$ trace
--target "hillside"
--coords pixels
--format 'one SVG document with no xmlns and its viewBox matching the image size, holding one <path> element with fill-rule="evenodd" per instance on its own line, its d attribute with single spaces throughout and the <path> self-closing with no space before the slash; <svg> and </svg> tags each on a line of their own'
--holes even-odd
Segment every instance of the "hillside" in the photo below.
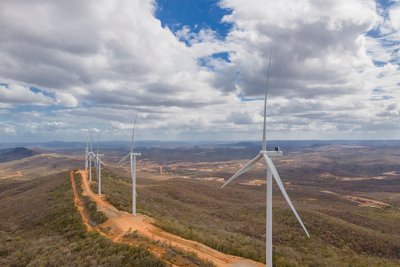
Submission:
<svg viewBox="0 0 400 267">
<path fill-rule="evenodd" d="M 38 177 L 42 177 L 81 167 L 84 163 L 82 165 L 83 157 L 81 158 L 71 155 L 64 155 L 53 153 L 43 153 L 40 154 L 15 160 L 4 162 L 0 162 L 0 180 L 5 179 L 15 179 L 24 180 L 35 179 Z"/>
<path fill-rule="evenodd" d="M 400 152 L 397 148 L 363 147 L 321 147 L 321 148 L 288 155 L 276 163 L 286 185 L 287 190 L 310 232 L 311 238 L 306 238 L 296 220 L 276 187 L 274 189 L 274 256 L 277 266 L 400 266 L 400 203 L 398 195 L 400 191 L 400 177 L 398 163 Z M 185 238 L 198 241 L 222 252 L 259 261 L 265 261 L 265 186 L 253 186 L 244 182 L 259 179 L 264 182 L 265 168 L 262 164 L 234 184 L 221 190 L 219 181 L 210 179 L 214 177 L 229 178 L 245 161 L 232 161 L 211 163 L 205 162 L 191 162 L 187 159 L 182 163 L 170 163 L 172 173 L 164 174 L 171 179 L 163 180 L 155 178 L 161 174 L 138 171 L 138 210 L 156 219 L 157 225 L 167 231 Z M 131 211 L 131 178 L 105 168 L 103 172 L 103 191 L 108 201 L 119 209 Z M 138 162 L 139 170 L 146 163 Z"/>
<path fill-rule="evenodd" d="M 400 217 L 400 213 L 396 207 L 388 206 L 387 210 L 378 208 L 360 207 L 355 203 L 337 196 L 319 192 L 318 188 L 310 188 L 315 193 L 305 194 L 303 189 L 291 187 L 288 191 L 311 234 L 311 239 L 306 238 L 296 220 L 277 190 L 274 190 L 274 257 L 279 266 L 398 266 L 400 262 L 400 240 L 398 232 Z M 188 179 L 176 179 L 158 182 L 139 179 L 138 196 L 138 207 L 140 212 L 156 218 L 157 225 L 169 232 L 200 242 L 225 253 L 252 259 L 258 261 L 265 261 L 265 188 L 235 185 L 220 191 L 220 183 L 199 181 Z M 108 200 L 120 209 L 127 211 L 131 209 L 130 192 L 130 181 L 110 174 L 104 174 L 103 190 Z"/>
<path fill-rule="evenodd" d="M 22 147 L 17 147 L 15 148 L 11 148 L 1 149 L 0 152 L 0 163 L 23 159 L 25 158 L 30 157 L 41 154 L 41 151 L 37 149 L 34 149 Z"/>
<path fill-rule="evenodd" d="M 145 267 L 152 266 L 164 266 L 164 263 L 143 248 L 120 244 L 115 244 L 95 233 L 87 233 L 82 222 L 79 214 L 74 205 L 69 175 L 69 171 L 42 178 L 19 182 L 8 180 L 0 180 L 0 266 L 141 266 Z"/>
<path fill-rule="evenodd" d="M 286 154 L 282 159 L 275 161 L 289 194 L 311 235 L 310 240 L 305 236 L 278 189 L 274 187 L 274 237 L 274 262 L 280 266 L 400 266 L 400 183 L 400 170 L 398 164 L 400 157 L 400 149 L 396 147 L 322 146 Z M 221 181 L 230 177 L 246 160 L 232 160 L 216 162 L 200 161 L 195 155 L 194 159 L 186 156 L 183 161 L 164 162 L 164 174 L 159 173 L 159 163 L 147 160 L 138 160 L 138 211 L 145 216 L 153 217 L 158 228 L 178 236 L 201 243 L 225 254 L 234 255 L 260 262 L 265 261 L 265 183 L 265 166 L 260 165 L 221 191 Z M 139 262 L 134 266 L 154 266 L 144 264 L 141 258 L 159 263 L 151 254 L 143 254 L 151 246 L 159 248 L 158 242 L 152 244 L 145 240 L 137 241 L 136 232 L 131 235 L 135 243 L 145 243 L 146 249 L 132 248 L 112 243 L 96 234 L 85 234 L 81 219 L 74 206 L 68 173 L 59 174 L 60 170 L 82 168 L 83 159 L 72 155 L 43 154 L 0 164 L 0 171 L 20 170 L 25 180 L 20 177 L 0 179 L 0 266 L 55 265 L 50 246 L 54 247 L 54 255 L 61 255 L 62 246 L 67 247 L 66 255 L 58 265 L 65 266 L 70 262 L 72 266 L 91 265 L 112 266 L 111 261 L 118 261 L 120 267 L 132 263 L 125 255 L 130 255 Z M 107 201 L 121 211 L 131 211 L 131 181 L 127 164 L 123 167 L 114 165 L 103 167 L 103 192 Z M 181 255 L 172 249 L 163 247 L 164 258 L 185 259 L 195 266 L 198 261 L 194 256 Z M 99 226 L 100 232 L 110 228 L 109 221 Z M 121 253 L 118 259 L 114 258 L 110 250 Z M 97 192 L 96 181 L 92 191 Z M 114 159 L 107 155 L 104 160 Z M 57 174 L 45 175 L 58 170 Z M 254 181 L 262 181 L 258 186 Z"/>
</svg>

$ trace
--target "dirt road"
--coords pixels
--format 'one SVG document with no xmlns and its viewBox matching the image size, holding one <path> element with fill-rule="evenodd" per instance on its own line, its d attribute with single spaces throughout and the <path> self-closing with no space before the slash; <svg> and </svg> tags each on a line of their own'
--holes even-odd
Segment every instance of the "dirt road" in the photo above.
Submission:
<svg viewBox="0 0 400 267">
<path fill-rule="evenodd" d="M 354 196 L 348 195 L 342 195 L 331 191 L 323 190 L 322 193 L 331 194 L 337 196 L 341 198 L 346 199 L 357 204 L 362 207 L 369 207 L 376 208 L 384 210 L 390 207 L 390 204 L 380 201 L 367 198 Z"/>
<path fill-rule="evenodd" d="M 92 231 L 94 230 L 92 226 L 89 223 L 87 218 L 84 213 L 83 203 L 82 202 L 78 195 L 78 193 L 76 189 L 76 186 L 74 176 L 74 171 L 71 171 L 70 174 L 71 183 L 74 197 L 74 201 L 76 208 L 77 206 L 78 211 L 80 214 L 83 222 L 85 226 L 88 231 Z"/>
<path fill-rule="evenodd" d="M 197 242 L 185 239 L 167 232 L 154 226 L 152 218 L 141 214 L 133 215 L 123 211 L 118 210 L 104 199 L 103 197 L 96 194 L 91 190 L 88 180 L 86 171 L 81 170 L 77 172 L 82 175 L 83 194 L 87 195 L 92 201 L 96 202 L 99 210 L 104 212 L 108 216 L 108 220 L 100 227 L 111 229 L 106 234 L 106 236 L 114 241 L 120 241 L 123 235 L 133 231 L 137 231 L 141 235 L 153 240 L 163 242 L 188 252 L 195 252 L 199 258 L 211 261 L 213 263 L 217 266 L 241 266 L 245 267 L 264 266 L 263 264 L 239 257 L 228 255 L 220 252 L 202 244 Z"/>
</svg>

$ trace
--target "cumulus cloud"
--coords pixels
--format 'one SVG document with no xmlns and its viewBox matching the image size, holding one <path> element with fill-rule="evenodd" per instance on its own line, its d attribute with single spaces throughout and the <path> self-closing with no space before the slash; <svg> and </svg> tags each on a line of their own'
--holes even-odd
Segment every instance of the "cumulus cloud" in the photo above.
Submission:
<svg viewBox="0 0 400 267">
<path fill-rule="evenodd" d="M 63 106 L 68 107 L 74 107 L 78 106 L 78 101 L 73 95 L 66 93 L 62 92 L 58 93 L 58 92 L 55 94 L 56 98 L 56 103 Z"/>
<path fill-rule="evenodd" d="M 271 88 L 270 92 L 272 96 L 319 98 L 358 93 L 366 88 L 364 81 L 366 68 L 373 66 L 372 59 L 366 54 L 365 39 L 365 33 L 373 27 L 377 18 L 373 1 L 332 1 L 328 2 L 310 1 L 263 1 L 253 0 L 245 2 L 234 0 L 223 0 L 221 6 L 233 10 L 232 14 L 225 16 L 223 20 L 234 24 L 234 29 L 229 33 L 228 40 L 233 49 L 229 56 L 232 63 L 231 72 L 240 72 L 240 80 L 236 81 L 245 95 L 260 95 L 265 88 L 269 54 L 273 55 L 271 75 Z M 216 84 L 229 91 L 233 87 L 225 78 L 233 76 L 224 74 L 221 78 L 216 80 Z"/>
<path fill-rule="evenodd" d="M 111 121 L 111 124 L 112 128 L 117 129 L 121 129 L 119 130 L 123 129 L 123 130 L 127 129 L 131 129 L 135 126 L 133 125 L 135 124 L 123 123 L 116 121 Z"/>
<path fill-rule="evenodd" d="M 279 126 L 280 121 L 286 122 L 286 130 L 302 123 L 307 128 L 315 127 L 311 130 L 336 132 L 345 129 L 357 129 L 371 122 L 378 122 L 377 117 L 383 107 L 373 99 L 388 102 L 390 94 L 394 96 L 399 76 L 399 68 L 392 63 L 397 61 L 388 47 L 383 44 L 379 37 L 372 37 L 368 33 L 386 23 L 374 1 L 332 1 L 328 2 L 312 1 L 257 1 L 221 0 L 221 7 L 232 10 L 231 14 L 225 16 L 223 20 L 234 25 L 226 40 L 231 48 L 229 59 L 231 63 L 214 81 L 215 86 L 226 91 L 239 88 L 238 94 L 248 96 L 261 96 L 265 89 L 269 55 L 272 51 L 273 57 L 269 91 L 270 97 L 269 113 L 275 126 Z M 393 6 L 385 11 L 392 15 L 397 6 Z M 398 29 L 391 23 L 389 28 L 398 35 Z M 380 58 L 384 64 L 374 64 Z M 383 89 L 377 94 L 376 88 Z M 280 131 L 281 127 L 272 127 Z"/>
<path fill-rule="evenodd" d="M 11 107 L 15 105 L 27 104 L 40 105 L 48 105 L 53 103 L 53 99 L 44 95 L 43 93 L 39 92 L 33 92 L 30 88 L 14 84 L 0 84 L 0 101 L 6 108 L 7 106 Z"/>
<path fill-rule="evenodd" d="M 269 54 L 273 55 L 270 82 L 268 108 L 270 130 L 274 138 L 312 138 L 322 132 L 329 138 L 362 130 L 374 132 L 381 126 L 398 122 L 398 108 L 393 106 L 398 95 L 399 66 L 399 4 L 384 7 L 371 0 L 300 1 L 220 0 L 219 6 L 230 11 L 221 21 L 233 25 L 225 39 L 211 29 L 205 28 L 195 32 L 185 25 L 174 32 L 169 27 L 162 27 L 160 21 L 154 16 L 157 6 L 155 0 L 73 1 L 66 2 L 43 0 L 39 4 L 26 0 L 17 1 L 3 0 L 0 5 L 0 84 L 0 108 L 7 109 L 25 105 L 56 106 L 61 108 L 40 113 L 38 117 L 20 113 L 11 115 L 17 130 L 25 121 L 33 132 L 41 131 L 40 127 L 53 132 L 96 127 L 109 130 L 113 138 L 119 130 L 131 129 L 135 109 L 141 112 L 140 128 L 148 138 L 173 137 L 180 138 L 193 138 L 226 137 L 225 132 L 230 131 L 233 138 L 257 138 L 262 120 L 262 99 L 265 88 Z M 214 56 L 223 52 L 227 59 Z M 31 90 L 32 86 L 41 90 Z M 43 119 L 51 124 L 43 124 Z M 367 127 L 368 123 L 377 127 Z"/>
<path fill-rule="evenodd" d="M 61 92 L 57 92 L 53 95 L 45 92 L 40 91 L 39 89 L 21 85 L 13 83 L 9 84 L 3 83 L 5 84 L 0 84 L 0 108 L 10 108 L 15 107 L 21 105 L 31 105 L 44 106 L 57 105 L 65 107 L 74 107 L 78 106 L 78 100 L 72 95 L 68 93 Z"/>
<path fill-rule="evenodd" d="M 41 128 L 42 128 L 47 131 L 54 131 L 62 129 L 66 129 L 70 127 L 69 126 L 68 124 L 61 121 L 48 121 L 50 122 L 46 122 L 42 123 Z"/>
<path fill-rule="evenodd" d="M 159 21 L 153 15 L 155 7 L 152 1 L 84 1 L 70 1 L 66 4 L 47 0 L 38 5 L 30 1 L 1 1 L 0 21 L 5 27 L 0 28 L 0 53 L 3 59 L 0 65 L 0 74 L 5 78 L 36 85 L 56 93 L 58 103 L 68 106 L 76 106 L 78 102 L 75 96 L 68 95 L 75 87 L 86 88 L 80 92 L 73 92 L 79 98 L 101 104 L 128 105 L 137 105 L 139 101 L 145 105 L 166 105 L 187 106 L 189 101 L 196 105 L 206 105 L 217 94 L 208 83 L 209 73 L 201 70 L 192 51 L 167 28 L 162 28 Z M 159 94 L 172 89 L 174 94 L 164 94 L 162 99 Z M 29 20 L 29 24 L 21 23 Z"/>
<path fill-rule="evenodd" d="M 254 120 L 250 114 L 246 112 L 231 112 L 226 118 L 226 122 L 240 125 L 253 124 L 254 122 Z"/>
</svg>

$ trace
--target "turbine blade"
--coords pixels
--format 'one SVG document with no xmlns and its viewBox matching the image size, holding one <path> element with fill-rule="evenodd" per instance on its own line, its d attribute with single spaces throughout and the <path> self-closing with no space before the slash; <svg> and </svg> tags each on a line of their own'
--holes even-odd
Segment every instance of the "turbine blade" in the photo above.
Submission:
<svg viewBox="0 0 400 267">
<path fill-rule="evenodd" d="M 255 164 L 263 157 L 260 154 L 258 155 L 246 164 L 236 173 L 227 181 L 220 187 L 222 188 L 226 186 L 226 185 L 242 174 L 248 171 L 255 166 Z"/>
<path fill-rule="evenodd" d="M 286 200 L 292 211 L 295 215 L 300 224 L 308 237 L 310 237 L 308 232 L 299 215 L 293 205 L 286 191 L 279 175 L 271 159 L 265 154 L 263 154 L 263 156 L 266 162 L 267 166 L 272 173 L 273 177 L 274 177 L 277 184 L 279 188 Z"/>
<path fill-rule="evenodd" d="M 267 98 L 268 86 L 269 78 L 271 63 L 272 51 L 270 54 L 268 70 L 267 76 L 267 80 L 265 92 L 264 107 L 264 114 L 263 131 L 262 147 L 262 151 L 266 151 L 266 114 L 267 102 Z"/>
<path fill-rule="evenodd" d="M 98 133 L 98 139 L 97 150 L 97 154 L 99 154 L 99 149 L 100 143 L 99 145 L 100 140 L 99 142 L 100 134 L 100 130 Z"/>
<path fill-rule="evenodd" d="M 136 124 L 139 112 L 137 111 L 134 123 L 134 128 L 133 126 L 131 141 L 131 145 L 130 150 L 132 154 L 133 151 L 133 147 L 134 137 Z"/>
<path fill-rule="evenodd" d="M 92 132 L 93 134 L 93 130 L 91 127 L 90 132 L 90 150 L 92 153 L 93 149 L 92 150 L 93 146 L 92 148 L 92 143 L 93 139 L 92 141 L 93 137 L 92 139 L 93 135 Z"/>
<path fill-rule="evenodd" d="M 131 155 L 129 154 L 127 155 L 121 159 L 118 163 L 119 164 L 123 162 L 125 160 Z"/>
</svg>

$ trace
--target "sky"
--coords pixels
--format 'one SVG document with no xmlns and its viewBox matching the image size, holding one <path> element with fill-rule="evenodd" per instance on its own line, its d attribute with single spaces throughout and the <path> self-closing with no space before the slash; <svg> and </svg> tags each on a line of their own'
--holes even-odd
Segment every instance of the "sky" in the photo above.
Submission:
<svg viewBox="0 0 400 267">
<path fill-rule="evenodd" d="M 276 140 L 339 139 L 400 139 L 400 67 L 400 1 L 342 0 L 301 0 L 297 1 L 243 0 L 89 0 L 85 1 L 23 0 L 1 0 L 0 5 L 0 142 L 86 141 L 90 127 L 101 132 L 101 140 L 128 140 L 135 116 L 139 112 L 136 135 L 138 140 L 186 141 L 207 140 L 260 140 L 262 132 L 263 96 L 265 91 L 269 58 L 272 54 L 267 107 L 267 138 Z"/>
</svg>

